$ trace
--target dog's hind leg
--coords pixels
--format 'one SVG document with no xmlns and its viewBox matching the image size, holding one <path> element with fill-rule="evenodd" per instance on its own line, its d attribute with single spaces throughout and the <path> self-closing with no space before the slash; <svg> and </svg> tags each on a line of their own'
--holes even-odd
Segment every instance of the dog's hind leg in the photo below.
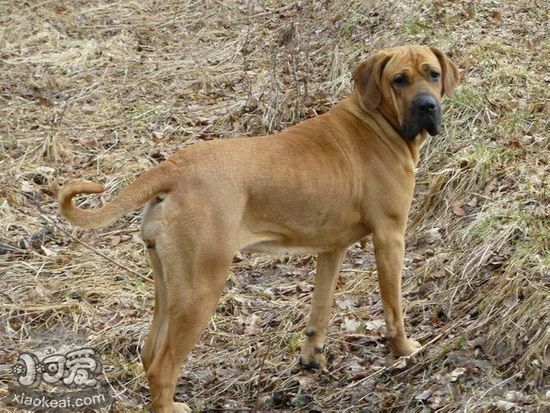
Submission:
<svg viewBox="0 0 550 413">
<path fill-rule="evenodd" d="M 153 270 L 153 273 L 155 285 L 155 299 L 153 319 L 148 334 L 141 351 L 141 358 L 145 373 L 147 373 L 153 359 L 153 355 L 158 332 L 162 318 L 161 314 L 165 313 L 163 306 L 166 301 L 166 287 L 163 281 L 162 266 L 159 258 L 154 247 L 149 247 L 148 252 L 149 262 Z"/>
<path fill-rule="evenodd" d="M 184 217 L 173 218 L 156 241 L 156 249 L 162 269 L 162 281 L 165 286 L 165 294 L 159 297 L 166 301 L 161 304 L 158 319 L 158 326 L 147 376 L 151 393 L 151 409 L 156 413 L 185 412 L 185 407 L 173 402 L 175 386 L 180 373 L 180 368 L 186 357 L 199 339 L 201 334 L 207 325 L 216 306 L 224 287 L 234 251 L 233 244 L 224 241 L 224 234 L 231 234 L 227 227 L 209 221 L 207 212 L 197 219 L 189 220 Z"/>
<path fill-rule="evenodd" d="M 147 247 L 148 260 L 151 267 L 154 279 L 155 297 L 153 320 L 141 351 L 141 358 L 145 373 L 147 372 L 152 362 L 159 328 L 161 323 L 162 315 L 166 312 L 164 306 L 167 301 L 166 294 L 166 284 L 164 280 L 162 266 L 156 248 L 156 239 L 162 229 L 160 223 L 163 206 L 161 197 L 156 197 L 154 200 L 150 201 L 144 209 L 141 233 L 143 239 Z"/>
<path fill-rule="evenodd" d="M 306 368 L 310 368 L 323 367 L 325 363 L 325 358 L 323 354 L 324 348 L 324 344 L 331 313 L 334 292 L 343 259 L 345 255 L 346 249 L 340 249 L 335 251 L 318 254 L 314 289 L 309 319 L 307 327 L 305 331 L 306 339 L 302 348 L 302 353 L 300 357 L 300 364 Z"/>
</svg>

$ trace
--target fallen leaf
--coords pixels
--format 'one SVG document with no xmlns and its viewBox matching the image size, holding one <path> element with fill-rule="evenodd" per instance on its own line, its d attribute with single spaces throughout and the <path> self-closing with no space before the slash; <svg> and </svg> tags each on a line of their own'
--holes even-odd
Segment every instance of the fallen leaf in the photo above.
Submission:
<svg viewBox="0 0 550 413">
<path fill-rule="evenodd" d="M 427 400 L 431 397 L 431 393 L 432 394 L 430 390 L 426 390 L 418 394 L 414 397 L 416 400 L 423 401 Z"/>
<path fill-rule="evenodd" d="M 21 185 L 21 190 L 22 192 L 32 194 L 34 191 L 34 189 L 32 185 L 27 181 L 23 181 Z"/>
<path fill-rule="evenodd" d="M 365 329 L 369 331 L 376 331 L 383 327 L 384 325 L 384 320 L 380 319 L 376 320 L 368 321 L 365 325 Z"/>
<path fill-rule="evenodd" d="M 501 411 L 509 411 L 515 408 L 516 406 L 516 404 L 508 401 L 502 400 L 500 400 L 495 403 L 495 407 L 496 407 Z"/>
<path fill-rule="evenodd" d="M 344 310 L 354 308 L 354 301 L 348 298 L 342 298 L 338 297 L 336 300 L 336 304 L 339 309 Z"/>
<path fill-rule="evenodd" d="M 434 396 L 430 398 L 430 407 L 433 409 L 437 409 L 442 405 L 442 401 L 444 399 L 440 396 Z"/>
<path fill-rule="evenodd" d="M 345 318 L 343 324 L 343 326 L 345 330 L 350 332 L 354 332 L 358 331 L 361 326 L 361 322 L 357 320 L 349 318 Z"/>
<path fill-rule="evenodd" d="M 508 391 L 505 396 L 508 401 L 512 402 L 516 402 L 521 401 L 523 400 L 525 396 L 523 393 L 516 391 Z"/>
<path fill-rule="evenodd" d="M 299 383 L 301 388 L 305 390 L 311 388 L 316 382 L 315 378 L 311 375 L 307 374 L 309 375 L 299 375 L 297 378 L 298 383 Z"/>
<path fill-rule="evenodd" d="M 466 212 L 462 206 L 462 203 L 459 201 L 457 201 L 452 204 L 451 205 L 452 212 L 457 216 L 463 216 L 467 213 Z"/>
<path fill-rule="evenodd" d="M 502 21 L 502 16 L 500 11 L 496 10 L 495 10 L 491 12 L 490 16 L 493 21 L 498 24 L 500 24 Z"/>
<path fill-rule="evenodd" d="M 57 252 L 53 251 L 54 250 L 49 249 L 42 245 L 41 248 L 47 257 L 48 256 L 56 256 L 58 255 Z"/>
<path fill-rule="evenodd" d="M 432 229 L 425 231 L 419 238 L 418 242 L 419 244 L 424 243 L 432 244 L 441 241 L 442 236 L 439 230 L 439 228 L 432 228 Z"/>
<path fill-rule="evenodd" d="M 245 318 L 244 323 L 245 324 L 244 333 L 247 335 L 255 335 L 257 332 L 257 327 L 256 323 L 258 319 L 258 317 L 254 314 L 251 315 Z"/>
<path fill-rule="evenodd" d="M 459 377 L 463 376 L 466 371 L 466 369 L 462 367 L 461 367 L 453 370 L 450 374 L 451 378 L 451 382 L 453 382 L 457 381 Z"/>
<path fill-rule="evenodd" d="M 110 246 L 114 247 L 121 243 L 121 237 L 117 235 L 113 235 L 115 236 L 111 236 L 109 241 L 110 245 Z"/>
<path fill-rule="evenodd" d="M 43 97 L 41 96 L 37 96 L 37 100 L 42 104 L 48 107 L 52 107 L 55 105 L 53 101 L 48 98 Z"/>
</svg>

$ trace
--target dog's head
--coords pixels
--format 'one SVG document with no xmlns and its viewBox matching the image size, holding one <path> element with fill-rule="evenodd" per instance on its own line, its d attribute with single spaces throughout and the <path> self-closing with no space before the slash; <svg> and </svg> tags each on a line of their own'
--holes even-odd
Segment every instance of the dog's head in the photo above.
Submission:
<svg viewBox="0 0 550 413">
<path fill-rule="evenodd" d="M 380 110 L 385 117 L 393 124 L 405 140 L 413 140 L 421 131 L 426 131 L 431 135 L 437 135 L 441 127 L 441 111 L 440 102 L 443 95 L 451 95 L 459 79 L 459 73 L 453 62 L 437 48 L 420 46 L 405 46 L 379 51 L 354 69 L 353 76 L 364 109 L 370 111 Z"/>
</svg>

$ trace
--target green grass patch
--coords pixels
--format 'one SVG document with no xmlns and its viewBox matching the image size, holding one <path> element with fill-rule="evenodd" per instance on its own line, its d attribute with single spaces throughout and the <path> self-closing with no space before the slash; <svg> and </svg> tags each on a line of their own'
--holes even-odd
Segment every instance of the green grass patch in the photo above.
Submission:
<svg viewBox="0 0 550 413">
<path fill-rule="evenodd" d="M 131 123 L 135 126 L 143 126 L 151 122 L 159 116 L 163 111 L 163 107 L 158 105 L 153 105 L 146 103 L 136 102 L 135 106 L 128 110 L 128 117 Z"/>
<path fill-rule="evenodd" d="M 446 106 L 446 111 L 451 117 L 456 110 L 470 109 L 478 109 L 486 105 L 486 101 L 484 96 L 481 91 L 472 87 L 465 87 L 458 88 L 452 96 L 446 100 L 445 104 Z"/>
<path fill-rule="evenodd" d="M 304 334 L 301 332 L 292 335 L 289 339 L 287 343 L 287 347 L 290 353 L 295 354 L 300 352 L 302 344 L 305 338 Z"/>
<path fill-rule="evenodd" d="M 364 17 L 361 14 L 354 12 L 352 16 L 347 19 L 344 23 L 341 28 L 341 34 L 345 36 L 346 37 L 350 37 L 353 32 L 355 27 L 359 24 L 361 24 L 361 19 Z"/>
<path fill-rule="evenodd" d="M 429 27 L 417 17 L 413 17 L 413 18 L 406 20 L 403 21 L 402 26 L 403 29 L 406 34 L 413 35 L 417 35 L 422 33 L 428 29 Z"/>
</svg>

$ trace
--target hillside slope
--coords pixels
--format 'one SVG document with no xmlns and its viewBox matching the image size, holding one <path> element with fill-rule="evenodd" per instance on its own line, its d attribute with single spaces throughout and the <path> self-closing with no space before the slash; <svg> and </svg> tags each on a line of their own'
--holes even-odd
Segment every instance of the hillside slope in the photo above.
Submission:
<svg viewBox="0 0 550 413">
<path fill-rule="evenodd" d="M 418 184 L 408 232 L 404 285 L 408 330 L 426 346 L 414 360 L 392 360 L 383 342 L 382 313 L 371 246 L 352 248 L 346 258 L 327 341 L 328 372 L 301 372 L 296 366 L 309 304 L 314 258 L 305 257 L 238 256 L 226 292 L 210 326 L 184 368 L 177 396 L 197 408 L 236 407 L 333 411 L 535 411 L 549 408 L 544 372 L 549 367 L 548 124 L 549 79 L 548 3 L 527 1 L 327 1 L 323 2 L 243 1 L 163 2 L 130 0 L 117 2 L 3 2 L 0 23 L 0 255 L 2 278 L 0 336 L 1 383 L 13 380 L 9 368 L 20 351 L 28 350 L 34 333 L 57 327 L 83 333 L 102 356 L 106 375 L 117 394 L 115 411 L 133 411 L 147 401 L 146 382 L 138 356 L 152 313 L 153 291 L 139 230 L 139 212 L 100 232 L 72 229 L 57 213 L 55 195 L 59 185 L 79 177 L 103 182 L 113 195 L 137 175 L 180 148 L 200 140 L 267 134 L 324 112 L 350 91 L 351 67 L 376 49 L 403 44 L 429 44 L 445 50 L 461 69 L 462 81 L 453 98 L 445 100 L 445 131 L 425 144 L 418 172 Z M 86 198 L 85 206 L 100 205 L 100 198 Z"/>
</svg>

